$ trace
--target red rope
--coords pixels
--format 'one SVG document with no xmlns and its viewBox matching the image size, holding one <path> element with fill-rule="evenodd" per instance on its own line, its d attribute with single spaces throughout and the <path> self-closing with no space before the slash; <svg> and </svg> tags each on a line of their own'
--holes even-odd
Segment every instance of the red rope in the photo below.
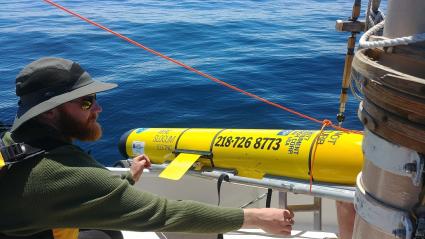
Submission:
<svg viewBox="0 0 425 239">
<path fill-rule="evenodd" d="M 46 2 L 66 12 L 87 22 L 112 34 L 126 41 L 147 51 L 151 53 L 174 63 L 187 69 L 200 75 L 224 86 L 237 91 L 255 99 L 259 100 L 265 103 L 270 105 L 281 109 L 296 115 L 303 118 L 310 120 L 317 123 L 322 123 L 323 121 L 307 115 L 303 114 L 292 109 L 286 107 L 277 103 L 272 102 L 266 99 L 241 89 L 235 86 L 229 84 L 210 75 L 200 71 L 179 61 L 167 56 L 162 54 L 131 39 L 104 26 L 89 19 L 62 6 L 50 0 L 43 0 Z M 334 125 L 331 121 L 330 126 L 338 130 L 344 131 L 344 132 L 361 134 L 363 132 L 352 130 L 347 129 Z"/>
<path fill-rule="evenodd" d="M 315 144 L 312 153 L 312 159 L 310 163 L 310 193 L 312 192 L 313 178 L 313 174 L 314 164 L 316 156 L 317 146 L 318 148 L 319 142 L 318 144 L 321 135 L 323 132 L 325 127 L 327 126 L 331 126 L 332 124 L 333 123 L 329 120 L 325 119 L 322 123 L 322 127 L 320 131 L 316 137 L 316 139 L 314 143 Z"/>
</svg>

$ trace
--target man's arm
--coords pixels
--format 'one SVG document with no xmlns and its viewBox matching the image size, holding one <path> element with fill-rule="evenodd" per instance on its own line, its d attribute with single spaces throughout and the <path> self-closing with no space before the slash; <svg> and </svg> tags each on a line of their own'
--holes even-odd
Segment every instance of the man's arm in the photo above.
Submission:
<svg viewBox="0 0 425 239">
<path fill-rule="evenodd" d="M 68 150 L 55 156 L 61 157 L 60 163 L 48 160 L 43 161 L 49 164 L 48 170 L 44 166 L 42 172 L 48 172 L 49 179 L 45 173 L 40 174 L 46 182 L 38 180 L 32 180 L 46 189 L 46 185 L 50 185 L 49 190 L 41 190 L 47 195 L 42 195 L 42 201 L 51 211 L 51 205 L 55 205 L 55 211 L 46 212 L 49 216 L 44 224 L 49 228 L 67 227 L 94 228 L 109 228 L 138 231 L 164 231 L 202 233 L 218 233 L 236 230 L 242 227 L 259 228 L 274 234 L 289 235 L 293 224 L 292 215 L 288 210 L 263 208 L 264 209 L 252 209 L 226 208 L 190 201 L 181 201 L 169 200 L 144 192 L 140 191 L 112 175 L 88 156 L 78 151 L 71 152 Z M 36 195 L 40 194 L 37 188 Z M 48 209 L 42 208 L 45 213 Z M 70 190 L 73 194 L 67 194 Z"/>
<path fill-rule="evenodd" d="M 272 208 L 252 208 L 250 209 L 244 209 L 244 220 L 242 228 L 259 228 L 269 233 L 280 235 L 290 235 L 294 222 L 293 218 L 294 214 L 288 210 Z M 133 179 L 136 183 L 140 179 L 144 168 L 151 168 L 151 163 L 149 159 L 146 155 L 140 155 L 133 158 L 130 170 Z"/>
</svg>

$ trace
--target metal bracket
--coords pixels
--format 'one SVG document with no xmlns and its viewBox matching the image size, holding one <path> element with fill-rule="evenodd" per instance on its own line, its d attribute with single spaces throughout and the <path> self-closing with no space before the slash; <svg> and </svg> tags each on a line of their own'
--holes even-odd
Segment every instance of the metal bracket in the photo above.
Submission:
<svg viewBox="0 0 425 239">
<path fill-rule="evenodd" d="M 420 186 L 424 168 L 424 160 L 418 152 L 402 146 L 391 143 L 374 134 L 370 130 L 365 129 L 363 144 L 363 149 L 366 159 L 368 160 L 378 167 L 390 172 L 398 175 L 411 177 L 414 186 Z"/>
<path fill-rule="evenodd" d="M 212 152 L 207 151 L 191 150 L 180 149 L 176 149 L 172 152 L 177 155 L 181 153 L 197 154 L 204 158 L 208 158 L 208 159 L 212 158 L 213 155 Z"/>
<path fill-rule="evenodd" d="M 370 224 L 378 228 L 382 231 L 388 234 L 393 234 L 396 238 L 411 239 L 413 234 L 413 224 L 411 220 L 408 212 L 392 207 L 374 198 L 365 191 L 362 185 L 361 178 L 361 173 L 358 174 L 357 181 L 357 186 L 354 201 L 355 208 L 358 215 L 364 220 Z M 381 219 L 385 218 L 385 220 Z"/>
<path fill-rule="evenodd" d="M 209 151 L 193 150 L 180 149 L 176 149 L 172 152 L 174 153 L 176 157 L 181 153 L 196 154 L 202 156 L 199 158 L 209 159 L 212 167 L 213 166 L 214 167 L 213 157 L 213 153 Z M 205 166 L 200 162 L 198 161 L 194 163 L 192 167 L 196 170 L 200 170 L 200 169 Z"/>
</svg>

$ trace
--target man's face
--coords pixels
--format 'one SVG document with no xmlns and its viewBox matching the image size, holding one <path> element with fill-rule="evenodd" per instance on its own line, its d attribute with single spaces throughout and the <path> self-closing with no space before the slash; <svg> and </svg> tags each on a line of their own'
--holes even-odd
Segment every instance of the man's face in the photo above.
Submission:
<svg viewBox="0 0 425 239">
<path fill-rule="evenodd" d="M 64 135 L 66 137 L 72 139 L 77 139 L 83 141 L 94 141 L 98 139 L 102 136 L 102 130 L 100 125 L 97 121 L 98 116 L 102 109 L 98 104 L 95 99 L 95 95 L 88 95 L 90 96 L 85 96 L 66 103 L 58 107 L 59 114 L 58 115 L 57 125 Z"/>
</svg>

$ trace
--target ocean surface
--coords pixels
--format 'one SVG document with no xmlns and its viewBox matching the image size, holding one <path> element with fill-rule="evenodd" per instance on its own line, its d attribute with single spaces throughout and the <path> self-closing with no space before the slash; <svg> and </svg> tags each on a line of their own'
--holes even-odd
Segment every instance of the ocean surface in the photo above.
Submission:
<svg viewBox="0 0 425 239">
<path fill-rule="evenodd" d="M 83 0 L 57 1 L 65 7 L 166 55 L 239 88 L 312 117 L 336 121 L 348 33 L 339 33 L 334 30 L 335 20 L 351 17 L 352 1 L 342 0 L 274 0 L 252 1 L 206 1 L 202 0 L 180 1 L 163 0 L 159 1 L 112 0 L 87 1 Z M 99 120 L 104 130 L 103 139 L 93 143 L 79 143 L 83 148 L 90 151 L 95 158 L 107 166 L 122 158 L 117 149 L 120 136 L 130 129 L 142 127 L 264 128 L 269 129 L 320 129 L 321 125 L 307 120 L 234 91 L 147 52 L 54 7 L 42 1 L 25 0 L 21 1 L 1 1 L 0 9 L 0 121 L 12 124 L 17 107 L 14 82 L 16 76 L 25 65 L 43 56 L 55 56 L 76 60 L 96 79 L 119 84 L 119 88 L 97 95 L 103 110 Z M 343 126 L 352 129 L 363 129 L 356 115 L 359 102 L 350 93 L 346 114 L 347 118 Z M 367 3 L 363 2 L 363 11 Z"/>
</svg>

